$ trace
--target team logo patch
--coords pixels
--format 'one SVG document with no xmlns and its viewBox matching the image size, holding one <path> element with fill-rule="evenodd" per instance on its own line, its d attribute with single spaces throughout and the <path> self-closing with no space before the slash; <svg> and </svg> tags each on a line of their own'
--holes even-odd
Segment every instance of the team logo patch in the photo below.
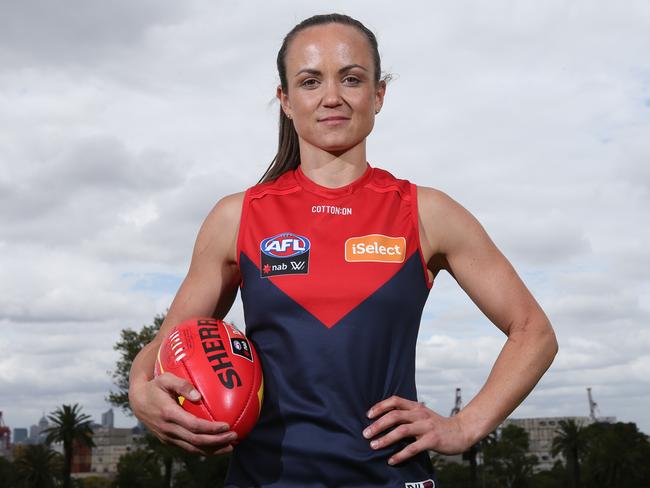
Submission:
<svg viewBox="0 0 650 488">
<path fill-rule="evenodd" d="M 405 488 L 435 488 L 435 483 L 433 480 L 429 479 L 424 481 L 418 482 L 406 482 L 405 484 Z"/>
<path fill-rule="evenodd" d="M 265 278 L 276 275 L 297 274 L 308 274 L 310 243 L 309 238 L 289 232 L 285 232 L 262 240 L 260 244 L 260 249 L 261 277 Z"/>
<path fill-rule="evenodd" d="M 224 323 L 226 331 L 229 337 L 232 353 L 245 358 L 252 362 L 254 362 L 251 351 L 251 348 L 247 338 L 242 332 L 231 324 L 227 323 Z"/>
<path fill-rule="evenodd" d="M 393 237 L 380 234 L 372 234 L 363 236 L 353 237 L 346 240 L 345 245 L 345 260 L 349 262 L 386 262 L 399 263 L 404 261 L 406 249 L 406 239 L 403 237 Z"/>
<path fill-rule="evenodd" d="M 253 361 L 252 355 L 250 350 L 250 346 L 247 340 L 243 339 L 231 338 L 231 344 L 233 353 L 249 360 L 249 361 Z"/>
</svg>

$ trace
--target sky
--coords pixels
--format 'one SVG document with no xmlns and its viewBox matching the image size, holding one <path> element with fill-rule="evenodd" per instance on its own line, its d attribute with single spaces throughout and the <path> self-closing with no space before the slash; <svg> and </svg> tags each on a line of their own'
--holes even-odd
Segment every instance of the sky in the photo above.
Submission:
<svg viewBox="0 0 650 488">
<path fill-rule="evenodd" d="M 0 1 L 0 410 L 9 427 L 27 427 L 63 403 L 79 403 L 96 421 L 109 406 L 104 398 L 113 387 L 110 375 L 118 357 L 113 348 L 123 328 L 139 329 L 168 308 L 187 270 L 196 233 L 209 210 L 221 198 L 256 184 L 277 150 L 276 55 L 285 34 L 302 19 L 318 13 L 342 12 L 362 20 L 378 37 L 383 72 L 392 75 L 382 110 L 367 141 L 369 163 L 415 183 L 443 190 L 475 215 L 530 289 L 550 319 L 559 341 L 559 352 L 549 370 L 511 417 L 589 415 L 586 387 L 591 387 L 601 415 L 633 423 L 650 435 L 650 83 L 650 3 L 643 1 L 457 1 L 346 2 L 114 0 L 116 1 Z M 444 272 L 437 276 L 422 317 L 416 353 L 418 395 L 434 411 L 449 416 L 458 386 L 464 405 L 480 390 L 506 338 L 469 299 L 454 280 Z M 241 326 L 245 322 L 239 297 L 226 318 Z M 132 426 L 136 420 L 118 414 L 117 425 Z"/>
</svg>

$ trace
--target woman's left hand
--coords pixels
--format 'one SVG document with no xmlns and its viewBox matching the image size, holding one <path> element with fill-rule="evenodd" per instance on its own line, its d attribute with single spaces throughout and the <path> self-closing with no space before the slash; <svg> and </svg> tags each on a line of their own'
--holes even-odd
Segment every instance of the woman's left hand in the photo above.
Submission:
<svg viewBox="0 0 650 488">
<path fill-rule="evenodd" d="M 444 417 L 427 408 L 424 404 L 402 398 L 398 396 L 393 396 L 374 405 L 368 412 L 368 418 L 378 419 L 363 431 L 363 437 L 370 439 L 393 426 L 397 426 L 393 430 L 381 437 L 375 438 L 371 443 L 371 449 L 380 449 L 388 446 L 403 438 L 415 437 L 416 441 L 408 445 L 403 449 L 390 457 L 388 463 L 392 465 L 397 464 L 425 450 L 431 450 L 444 454 L 455 454 L 463 452 L 471 446 L 471 442 L 463 428 L 460 418 L 455 416 L 449 417 Z"/>
</svg>

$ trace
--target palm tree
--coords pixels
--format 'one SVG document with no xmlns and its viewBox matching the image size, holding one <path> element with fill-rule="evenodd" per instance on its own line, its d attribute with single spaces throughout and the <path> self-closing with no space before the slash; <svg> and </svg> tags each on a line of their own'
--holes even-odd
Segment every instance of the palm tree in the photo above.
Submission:
<svg viewBox="0 0 650 488">
<path fill-rule="evenodd" d="M 61 455 L 43 444 L 27 445 L 20 449 L 14 462 L 17 478 L 23 484 L 20 486 L 27 486 L 35 488 L 53 488 L 59 484 L 56 481 L 59 476 L 61 465 Z"/>
<path fill-rule="evenodd" d="M 559 420 L 559 428 L 555 431 L 556 435 L 552 442 L 551 454 L 555 456 L 562 454 L 566 460 L 568 474 L 571 480 L 571 484 L 572 488 L 578 488 L 580 485 L 580 460 L 583 456 L 585 451 L 586 445 L 585 428 L 580 424 L 576 423 L 574 419 Z"/>
<path fill-rule="evenodd" d="M 53 423 L 53 426 L 45 430 L 47 443 L 58 442 L 62 442 L 64 454 L 63 488 L 70 488 L 70 483 L 71 471 L 73 452 L 73 445 L 75 441 L 88 447 L 94 447 L 95 445 L 92 439 L 93 433 L 90 420 L 90 416 L 81 413 L 79 405 L 75 404 L 71 406 L 65 404 L 61 407 L 58 407 L 54 412 L 48 415 L 48 419 Z"/>
</svg>

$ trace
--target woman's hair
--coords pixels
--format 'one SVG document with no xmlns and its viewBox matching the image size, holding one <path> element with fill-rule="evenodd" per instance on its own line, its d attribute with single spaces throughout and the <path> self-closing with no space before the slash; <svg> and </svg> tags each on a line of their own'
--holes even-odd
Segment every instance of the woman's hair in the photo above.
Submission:
<svg viewBox="0 0 650 488">
<path fill-rule="evenodd" d="M 336 23 L 353 26 L 365 35 L 369 42 L 372 52 L 374 63 L 374 83 L 379 84 L 381 73 L 381 65 L 377 41 L 375 35 L 359 21 L 344 14 L 333 13 L 313 16 L 304 20 L 298 24 L 285 36 L 277 57 L 277 67 L 283 93 L 288 93 L 288 86 L 286 72 L 286 64 L 285 60 L 288 46 L 298 33 L 307 28 L 314 26 L 332 23 Z M 299 142 L 298 136 L 291 119 L 289 119 L 280 106 L 279 115 L 279 134 L 278 151 L 271 163 L 258 183 L 275 179 L 287 171 L 296 169 L 300 163 Z"/>
</svg>

